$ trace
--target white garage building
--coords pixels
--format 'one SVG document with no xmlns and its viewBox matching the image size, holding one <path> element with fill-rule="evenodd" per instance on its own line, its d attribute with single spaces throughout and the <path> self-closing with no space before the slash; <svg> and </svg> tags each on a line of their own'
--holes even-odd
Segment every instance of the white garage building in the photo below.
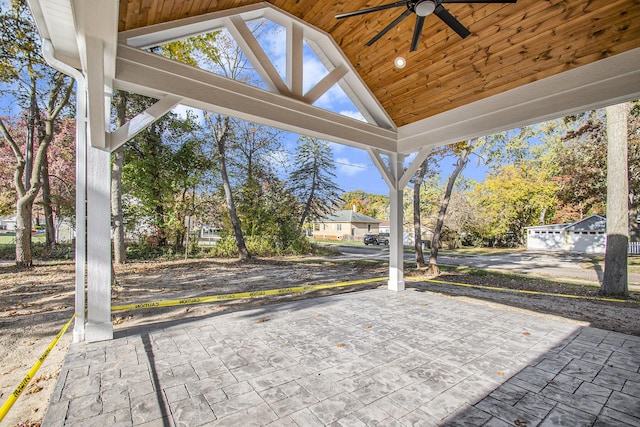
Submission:
<svg viewBox="0 0 640 427">
<path fill-rule="evenodd" d="M 527 227 L 527 250 L 548 251 L 559 251 L 589 253 L 605 253 L 606 245 L 606 218 L 600 215 L 592 215 L 574 223 Z"/>
</svg>

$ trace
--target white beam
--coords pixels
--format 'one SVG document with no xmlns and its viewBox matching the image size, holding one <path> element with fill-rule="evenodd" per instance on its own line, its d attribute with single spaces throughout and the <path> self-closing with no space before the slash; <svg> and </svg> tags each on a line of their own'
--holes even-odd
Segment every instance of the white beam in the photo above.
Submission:
<svg viewBox="0 0 640 427">
<path fill-rule="evenodd" d="M 169 94 L 183 99 L 181 104 L 219 113 L 310 136 L 364 149 L 371 147 L 388 152 L 396 152 L 396 132 L 309 105 L 301 101 L 267 91 L 202 70 L 124 45 L 120 45 L 118 53 L 116 81 L 114 83 L 118 89 L 128 90 L 144 95 L 160 98 Z"/>
<path fill-rule="evenodd" d="M 287 83 L 293 96 L 301 99 L 303 95 L 303 28 L 294 21 L 292 19 L 287 27 Z"/>
<path fill-rule="evenodd" d="M 162 98 L 157 102 L 135 117 L 107 136 L 108 141 L 107 145 L 112 152 L 141 132 L 154 122 L 158 120 L 180 103 L 180 98 L 168 95 Z"/>
<path fill-rule="evenodd" d="M 375 149 L 370 148 L 367 150 L 374 164 L 382 176 L 389 188 L 392 189 L 396 188 L 396 181 L 389 168 L 385 163 L 381 156 L 380 151 Z"/>
<path fill-rule="evenodd" d="M 348 69 L 344 65 L 340 64 L 325 76 L 311 89 L 307 92 L 304 96 L 305 101 L 312 105 L 316 101 L 330 89 L 335 84 L 339 81 L 348 73 Z"/>
<path fill-rule="evenodd" d="M 104 45 L 102 41 L 98 39 L 87 36 L 85 40 L 87 52 L 86 59 L 87 57 L 86 68 L 88 104 L 88 120 L 90 140 L 90 146 L 101 149 L 107 149 L 105 135 L 107 127 L 105 119 L 107 111 L 105 108 L 105 89 L 104 66 Z"/>
<path fill-rule="evenodd" d="M 268 57 L 244 21 L 239 15 L 229 17 L 228 22 L 227 29 L 238 44 L 266 85 L 269 89 L 283 95 L 291 96 L 289 89 Z"/>
<path fill-rule="evenodd" d="M 431 148 L 423 148 L 418 151 L 416 156 L 411 163 L 404 172 L 403 172 L 398 184 L 399 188 L 404 188 L 409 182 L 421 165 L 431 151 Z"/>
</svg>

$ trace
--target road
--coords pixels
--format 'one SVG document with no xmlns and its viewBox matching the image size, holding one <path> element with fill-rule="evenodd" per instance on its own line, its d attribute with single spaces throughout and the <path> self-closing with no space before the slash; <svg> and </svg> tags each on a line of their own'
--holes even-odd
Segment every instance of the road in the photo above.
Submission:
<svg viewBox="0 0 640 427">
<path fill-rule="evenodd" d="M 505 254 L 450 256 L 441 254 L 437 259 L 440 265 L 465 266 L 486 269 L 512 272 L 516 273 L 543 276 L 596 283 L 600 283 L 604 272 L 594 261 L 591 268 L 585 268 L 592 259 L 589 255 L 562 253 L 516 252 Z M 339 250 L 343 253 L 337 258 L 348 259 L 371 259 L 388 260 L 389 250 L 387 246 L 365 246 L 339 245 Z M 640 274 L 629 273 L 629 286 L 640 287 Z M 413 251 L 404 255 L 405 261 L 416 261 Z"/>
</svg>

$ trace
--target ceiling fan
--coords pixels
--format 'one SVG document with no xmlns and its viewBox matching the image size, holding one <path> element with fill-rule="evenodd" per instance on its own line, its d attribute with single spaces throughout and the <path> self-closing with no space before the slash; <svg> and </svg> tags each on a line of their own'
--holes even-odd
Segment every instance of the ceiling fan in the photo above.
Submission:
<svg viewBox="0 0 640 427">
<path fill-rule="evenodd" d="M 425 18 L 432 13 L 437 16 L 463 39 L 470 35 L 470 31 L 453 16 L 448 11 L 443 5 L 443 3 L 514 3 L 518 0 L 402 0 L 396 2 L 337 15 L 336 18 L 341 19 L 393 8 L 405 6 L 407 9 L 393 21 L 364 45 L 370 46 L 382 37 L 389 31 L 412 13 L 416 15 L 416 20 L 410 50 L 412 52 L 416 50 L 422 30 Z"/>
</svg>

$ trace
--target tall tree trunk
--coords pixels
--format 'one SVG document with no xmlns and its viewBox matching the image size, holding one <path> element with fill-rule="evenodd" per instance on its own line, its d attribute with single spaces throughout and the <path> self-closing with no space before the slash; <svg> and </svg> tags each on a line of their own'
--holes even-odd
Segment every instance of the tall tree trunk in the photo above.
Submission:
<svg viewBox="0 0 640 427">
<path fill-rule="evenodd" d="M 216 138 L 218 154 L 219 155 L 220 169 L 227 207 L 229 211 L 231 221 L 239 254 L 240 260 L 247 260 L 251 258 L 251 256 L 246 246 L 242 232 L 240 222 L 237 213 L 226 165 L 226 154 L 227 130 L 225 130 L 223 134 Z M 225 117 L 224 129 L 229 129 L 229 118 Z"/>
<path fill-rule="evenodd" d="M 48 167 L 48 156 L 45 151 L 43 163 L 41 169 L 42 191 L 42 202 L 45 220 L 45 229 L 46 235 L 45 246 L 49 248 L 53 247 L 56 242 L 53 207 L 52 208 L 51 195 L 51 191 Z"/>
<path fill-rule="evenodd" d="M 122 200 L 122 172 L 124 164 L 124 152 L 122 146 L 113 153 L 113 158 L 111 176 L 111 201 L 113 236 L 114 263 L 119 264 L 126 264 L 126 259 L 125 233 L 124 224 L 124 218 Z"/>
<path fill-rule="evenodd" d="M 450 200 L 452 191 L 456 180 L 459 174 L 464 168 L 468 162 L 469 155 L 472 149 L 468 148 L 465 148 L 460 152 L 456 166 L 448 180 L 445 192 L 439 211 L 434 233 L 432 238 L 428 270 L 430 274 L 437 275 L 440 273 L 437 263 L 437 257 L 439 249 L 439 245 L 444 221 Z"/>
<path fill-rule="evenodd" d="M 319 173 L 318 170 L 318 162 L 314 154 L 313 167 L 313 175 L 311 188 L 309 196 L 305 202 L 305 206 L 300 220 L 299 225 L 302 228 L 304 224 L 308 217 L 311 210 L 311 206 L 314 200 L 316 187 L 316 178 Z"/>
<path fill-rule="evenodd" d="M 33 259 L 31 243 L 32 243 L 31 235 L 32 225 L 32 212 L 33 202 L 37 193 L 32 188 L 28 194 L 18 199 L 16 206 L 17 213 L 16 218 L 16 265 L 22 267 L 31 267 L 33 264 Z"/>
<path fill-rule="evenodd" d="M 424 268 L 425 266 L 424 254 L 422 249 L 421 226 L 421 213 L 420 192 L 421 188 L 427 168 L 427 160 L 424 160 L 418 172 L 414 181 L 413 192 L 413 208 L 414 230 L 414 243 L 417 267 L 420 268 Z"/>
<path fill-rule="evenodd" d="M 625 103 L 606 107 L 608 145 L 607 152 L 607 237 L 604 274 L 600 292 L 605 295 L 628 295 L 628 275 L 627 270 L 629 214 L 628 166 L 627 155 L 628 148 L 627 141 L 627 111 Z"/>
<path fill-rule="evenodd" d="M 111 209 L 113 233 L 113 239 L 114 261 L 117 265 L 126 263 L 126 250 L 125 241 L 124 218 L 122 200 L 122 175 L 124 163 L 124 149 L 121 147 L 113 153 L 113 158 L 111 174 Z M 116 127 L 118 128 L 125 124 L 126 118 L 126 105 L 127 101 L 126 92 L 122 91 L 117 91 L 117 95 L 115 99 L 116 117 Z"/>
</svg>

